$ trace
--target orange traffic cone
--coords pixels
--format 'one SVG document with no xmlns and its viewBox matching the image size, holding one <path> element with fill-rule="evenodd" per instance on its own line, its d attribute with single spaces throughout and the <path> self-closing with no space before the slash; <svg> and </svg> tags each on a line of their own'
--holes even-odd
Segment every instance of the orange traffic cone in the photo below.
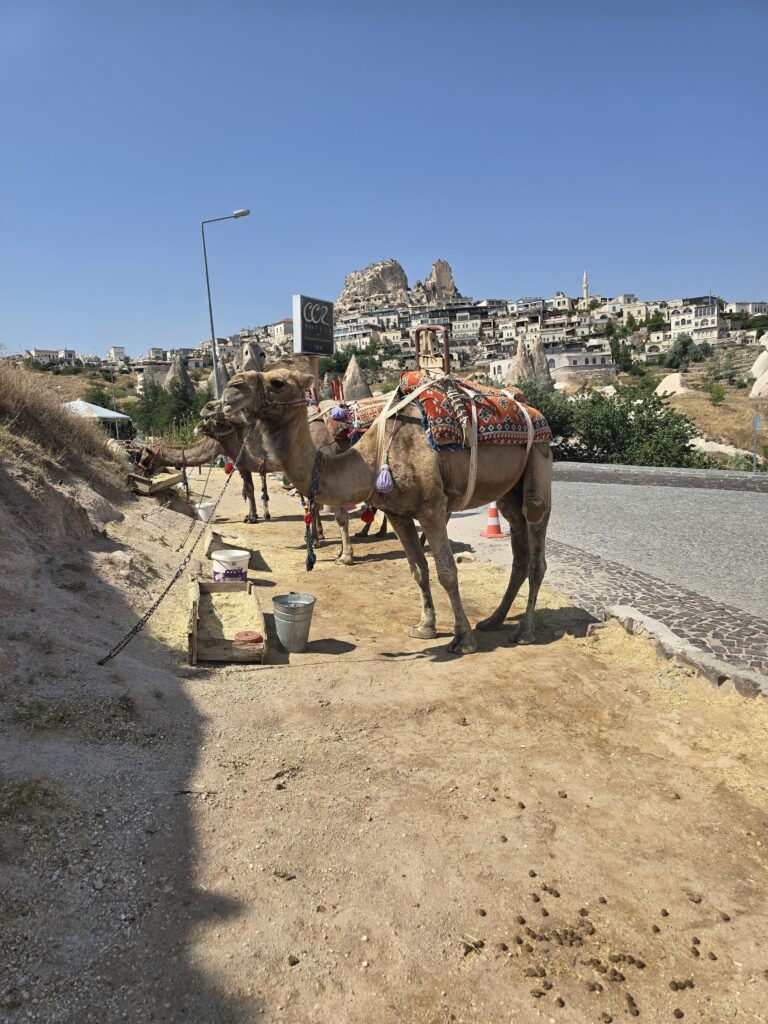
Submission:
<svg viewBox="0 0 768 1024">
<path fill-rule="evenodd" d="M 508 537 L 508 533 L 502 532 L 500 525 L 499 515 L 496 502 L 491 502 L 489 508 L 487 529 L 481 533 L 481 537 L 492 539 L 500 539 Z"/>
</svg>

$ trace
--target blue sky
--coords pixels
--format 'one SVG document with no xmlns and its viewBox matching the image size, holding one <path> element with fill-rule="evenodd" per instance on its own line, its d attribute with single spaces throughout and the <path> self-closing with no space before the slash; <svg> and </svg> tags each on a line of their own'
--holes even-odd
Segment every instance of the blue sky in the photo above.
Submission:
<svg viewBox="0 0 768 1024">
<path fill-rule="evenodd" d="M 763 0 L 635 2 L 418 2 L 205 0 L 4 1 L 0 9 L 0 121 L 3 143 L 0 219 L 0 340 L 10 352 L 34 345 L 65 345 L 99 353 L 118 343 L 137 355 L 151 345 L 192 345 L 209 336 L 198 222 L 248 206 L 251 217 L 210 226 L 208 239 L 217 334 L 289 315 L 292 292 L 336 298 L 346 273 L 381 258 L 398 258 L 412 281 L 425 276 L 435 258 L 450 260 L 460 290 L 477 298 L 548 294 L 559 288 L 576 295 L 586 265 L 593 292 L 661 297 L 714 291 L 732 299 L 768 298 L 768 146 L 766 135 L 768 4 Z"/>
</svg>

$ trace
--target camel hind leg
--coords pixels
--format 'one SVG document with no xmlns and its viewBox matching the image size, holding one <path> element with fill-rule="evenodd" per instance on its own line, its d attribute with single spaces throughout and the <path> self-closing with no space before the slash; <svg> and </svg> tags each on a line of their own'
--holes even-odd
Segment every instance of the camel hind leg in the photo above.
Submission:
<svg viewBox="0 0 768 1024">
<path fill-rule="evenodd" d="M 248 470 L 240 470 L 243 485 L 242 490 L 243 499 L 248 503 L 248 512 L 244 520 L 247 523 L 254 524 L 259 522 L 256 506 L 254 485 L 252 475 Z"/>
<path fill-rule="evenodd" d="M 524 614 L 512 638 L 512 642 L 527 644 L 534 642 L 534 613 L 539 590 L 546 571 L 545 545 L 548 522 L 551 509 L 552 460 L 549 445 L 533 445 L 522 478 L 514 488 L 498 501 L 499 508 L 509 523 L 513 559 L 508 586 L 496 611 L 488 618 L 479 623 L 477 629 L 491 630 L 500 629 L 527 575 L 529 585 L 528 600 Z"/>
<path fill-rule="evenodd" d="M 454 614 L 454 637 L 448 647 L 449 652 L 455 654 L 469 654 L 477 650 L 477 641 L 463 608 L 459 591 L 457 570 L 447 531 L 447 517 L 443 509 L 422 516 L 420 522 L 426 534 L 435 563 L 439 581 L 449 596 Z M 417 551 L 424 557 L 420 544 Z"/>
</svg>

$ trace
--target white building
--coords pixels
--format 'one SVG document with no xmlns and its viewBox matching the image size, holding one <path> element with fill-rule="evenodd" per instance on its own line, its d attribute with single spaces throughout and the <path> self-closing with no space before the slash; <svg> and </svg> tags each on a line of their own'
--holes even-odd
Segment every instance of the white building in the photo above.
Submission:
<svg viewBox="0 0 768 1024">
<path fill-rule="evenodd" d="M 760 301 L 744 301 L 730 303 L 725 306 L 725 312 L 733 314 L 746 314 L 750 316 L 768 315 L 768 302 Z"/>
<path fill-rule="evenodd" d="M 107 355 L 107 362 L 115 365 L 122 362 L 126 355 L 124 346 L 110 346 Z"/>
<path fill-rule="evenodd" d="M 269 325 L 267 329 L 269 337 L 277 344 L 282 344 L 293 338 L 293 320 L 290 318 L 285 318 L 273 324 Z"/>
<path fill-rule="evenodd" d="M 709 296 L 685 299 L 679 307 L 670 310 L 670 330 L 672 343 L 680 334 L 689 334 L 694 342 L 716 344 L 727 340 L 727 326 L 723 319 L 715 299 Z"/>
</svg>

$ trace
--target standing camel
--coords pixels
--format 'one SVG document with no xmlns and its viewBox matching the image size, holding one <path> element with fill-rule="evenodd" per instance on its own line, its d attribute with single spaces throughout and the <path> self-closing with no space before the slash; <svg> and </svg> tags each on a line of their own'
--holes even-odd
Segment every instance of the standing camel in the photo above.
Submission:
<svg viewBox="0 0 768 1024">
<path fill-rule="evenodd" d="M 211 400 L 201 409 L 201 419 L 195 429 L 196 434 L 215 439 L 233 462 L 237 457 L 245 439 L 245 448 L 239 468 L 244 478 L 252 473 L 261 472 L 260 462 L 265 459 L 267 472 L 283 471 L 280 463 L 267 455 L 263 445 L 262 431 L 253 425 L 250 429 L 242 424 L 233 422 L 224 417 L 219 401 Z M 352 565 L 355 559 L 349 537 L 349 516 L 345 508 L 338 506 L 331 508 L 341 533 L 341 551 L 336 560 L 337 564 Z M 331 438 L 322 419 L 309 422 L 313 443 L 317 447 L 328 447 L 329 452 L 336 454 L 344 448 Z M 323 540 L 324 536 L 318 508 L 315 508 L 313 518 L 313 535 L 315 540 Z M 264 508 L 264 519 L 269 520 L 268 497 L 263 494 Z M 255 516 L 255 503 L 252 481 L 249 498 Z M 247 518 L 246 522 L 255 522 L 259 519 Z"/>
<path fill-rule="evenodd" d="M 388 419 L 382 427 L 372 429 L 352 448 L 335 458 L 317 450 L 313 444 L 303 407 L 304 395 L 314 378 L 300 372 L 281 369 L 265 373 L 249 372 L 234 375 L 222 395 L 222 410 L 229 419 L 260 422 L 267 451 L 282 464 L 287 474 L 302 493 L 310 493 L 313 465 L 317 468 L 318 499 L 329 504 L 369 501 L 386 513 L 405 550 L 413 576 L 420 590 L 422 609 L 420 622 L 409 630 L 412 637 L 432 639 L 436 636 L 435 613 L 426 558 L 420 546 L 414 520 L 419 520 L 426 534 L 436 565 L 438 579 L 450 597 L 454 618 L 454 636 L 447 650 L 458 655 L 475 652 L 478 644 L 461 603 L 456 567 L 447 533 L 447 519 L 459 507 L 476 507 L 495 500 L 510 524 L 513 561 L 508 586 L 495 612 L 477 625 L 481 629 L 499 629 L 527 575 L 529 586 L 528 602 L 514 639 L 521 643 L 533 643 L 535 602 L 546 569 L 545 538 L 551 506 L 552 457 L 549 442 L 534 443 L 528 451 L 524 445 L 478 445 L 475 486 L 466 504 L 465 497 L 470 471 L 470 451 L 432 450 L 423 429 L 420 412 L 409 405 L 400 414 L 395 428 Z M 392 438 L 389 459 L 395 486 L 389 494 L 375 491 L 380 455 L 379 429 Z"/>
</svg>

